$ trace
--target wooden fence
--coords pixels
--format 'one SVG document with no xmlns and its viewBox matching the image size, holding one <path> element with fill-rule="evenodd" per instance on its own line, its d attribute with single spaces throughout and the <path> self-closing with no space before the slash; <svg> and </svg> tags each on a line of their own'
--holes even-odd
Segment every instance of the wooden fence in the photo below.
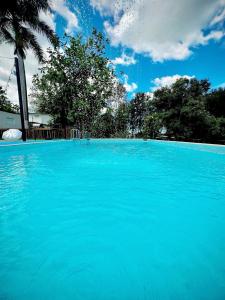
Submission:
<svg viewBox="0 0 225 300">
<path fill-rule="evenodd" d="M 37 128 L 33 129 L 30 129 L 26 130 L 28 139 L 47 139 L 45 140 L 52 139 L 69 139 L 70 137 L 70 128 L 64 129 L 52 128 L 54 129 L 46 128 Z M 2 133 L 8 129 L 0 129 L 0 138 L 2 137 Z"/>
</svg>

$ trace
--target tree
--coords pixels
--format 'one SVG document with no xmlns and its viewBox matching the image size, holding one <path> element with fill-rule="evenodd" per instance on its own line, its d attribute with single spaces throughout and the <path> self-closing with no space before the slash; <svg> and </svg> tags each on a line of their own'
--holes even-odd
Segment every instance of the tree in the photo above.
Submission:
<svg viewBox="0 0 225 300">
<path fill-rule="evenodd" d="M 207 109 L 210 113 L 216 117 L 225 117 L 225 90 L 224 88 L 220 88 L 216 90 L 214 90 L 207 95 L 206 98 L 206 105 Z"/>
<path fill-rule="evenodd" d="M 163 124 L 168 130 L 167 134 L 178 139 L 200 138 L 200 136 L 208 130 L 209 114 L 205 107 L 205 98 L 211 85 L 208 80 L 198 80 L 194 78 L 193 79 L 181 78 L 176 81 L 171 87 L 164 87 L 155 91 L 152 103 L 155 111 L 161 114 Z"/>
<path fill-rule="evenodd" d="M 159 132 L 163 125 L 162 123 L 162 119 L 160 113 L 152 113 L 154 114 L 147 115 L 144 120 L 143 131 L 143 136 L 147 138 L 154 138 L 158 136 L 159 134 Z"/>
<path fill-rule="evenodd" d="M 105 56 L 105 45 L 106 41 L 103 35 L 94 29 L 91 36 L 86 40 L 80 35 L 73 37 L 66 37 L 66 41 L 61 43 L 62 51 L 59 47 L 49 51 L 49 59 L 45 60 L 43 67 L 41 69 L 41 75 L 36 75 L 33 80 L 34 89 L 32 95 L 38 111 L 51 114 L 55 122 L 61 124 L 64 128 L 69 125 L 74 126 L 80 130 L 91 131 L 94 120 L 100 113 L 102 108 L 106 106 L 106 100 L 111 96 L 112 92 L 113 72 L 108 66 L 108 60 Z"/>
<path fill-rule="evenodd" d="M 129 113 L 129 108 L 128 103 L 124 102 L 125 103 L 121 103 L 115 113 L 115 121 L 116 135 L 119 137 L 126 137 L 128 132 Z"/>
<path fill-rule="evenodd" d="M 147 102 L 149 99 L 147 95 L 143 93 L 137 93 L 134 99 L 130 101 L 130 110 L 129 108 L 130 116 L 130 127 L 133 134 L 141 134 L 142 129 L 144 121 L 144 117 L 146 116 L 147 110 Z"/>
<path fill-rule="evenodd" d="M 6 93 L 0 85 L 0 111 L 3 111 L 11 113 L 17 113 L 19 112 L 19 108 L 18 105 L 14 104 L 13 104 L 8 100 L 7 99 Z"/>
<path fill-rule="evenodd" d="M 205 106 L 205 100 L 204 96 L 198 96 L 200 97 L 194 98 L 190 97 L 187 101 L 187 102 L 181 109 L 181 115 L 180 122 L 182 133 L 181 132 L 182 139 L 190 139 L 207 140 L 210 134 L 211 122 L 211 117 Z"/>
<path fill-rule="evenodd" d="M 113 110 L 117 110 L 120 105 L 120 104 L 125 103 L 126 99 L 126 90 L 122 83 L 120 83 L 116 77 L 115 77 L 113 81 L 112 92 L 112 94 L 108 100 L 107 98 L 107 106 L 113 109 Z"/>
<path fill-rule="evenodd" d="M 93 128 L 92 132 L 95 137 L 102 138 L 110 138 L 114 136 L 116 131 L 115 124 L 115 122 L 112 110 L 113 109 L 107 108 L 105 113 L 99 115 L 95 120 L 93 124 Z"/>
<path fill-rule="evenodd" d="M 31 49 L 39 60 L 39 61 L 43 61 L 43 51 L 40 44 L 39 44 L 35 35 L 34 31 L 42 34 L 46 36 L 52 43 L 56 43 L 57 39 L 53 31 L 44 21 L 40 20 L 39 16 L 40 12 L 45 12 L 50 11 L 50 8 L 48 0 L 10 0 L 6 1 L 2 1 L 0 7 L 0 41 L 3 40 L 3 41 L 13 45 L 15 50 L 15 53 L 19 53 L 24 60 L 26 54 L 26 50 Z"/>
<path fill-rule="evenodd" d="M 53 50 L 50 49 L 48 50 L 49 58 L 45 60 L 40 70 L 42 75 L 34 75 L 33 80 L 32 96 L 33 100 L 33 104 L 39 112 L 43 113 L 47 113 L 51 115 L 53 119 L 54 124 L 60 124 L 64 129 L 69 123 L 69 117 L 68 119 L 69 112 L 72 106 L 72 102 L 73 90 L 71 85 L 70 87 L 70 82 L 68 74 L 68 65 L 66 60 L 62 52 L 57 48 Z"/>
<path fill-rule="evenodd" d="M 7 99 L 6 92 L 0 85 L 0 99 L 1 103 L 4 103 Z"/>
</svg>

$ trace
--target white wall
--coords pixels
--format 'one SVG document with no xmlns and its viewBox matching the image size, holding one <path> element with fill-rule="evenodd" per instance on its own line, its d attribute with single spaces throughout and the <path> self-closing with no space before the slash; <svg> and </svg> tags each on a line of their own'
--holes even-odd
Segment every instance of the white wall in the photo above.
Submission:
<svg viewBox="0 0 225 300">
<path fill-rule="evenodd" d="M 29 113 L 29 122 L 41 124 L 43 124 L 47 125 L 51 119 L 51 118 L 48 114 L 34 113 Z"/>
<path fill-rule="evenodd" d="M 15 129 L 19 129 L 21 128 L 21 124 L 20 115 L 18 114 L 9 113 L 1 111 L 0 112 L 0 129 L 8 129 L 10 128 Z"/>
<path fill-rule="evenodd" d="M 0 129 L 7 129 L 11 128 L 14 129 L 21 129 L 21 125 L 20 114 L 15 114 L 2 111 L 0 111 Z M 30 113 L 29 116 L 29 122 L 47 125 L 51 119 L 51 117 L 47 114 Z"/>
</svg>

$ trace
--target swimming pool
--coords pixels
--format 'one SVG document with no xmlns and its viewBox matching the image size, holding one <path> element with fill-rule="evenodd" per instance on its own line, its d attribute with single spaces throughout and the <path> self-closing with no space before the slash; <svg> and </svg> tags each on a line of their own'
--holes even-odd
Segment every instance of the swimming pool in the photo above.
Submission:
<svg viewBox="0 0 225 300">
<path fill-rule="evenodd" d="M 91 140 L 89 141 L 69 141 L 6 147 L 0 147 L 0 299 L 46 300 L 51 299 L 99 300 L 186 299 L 225 299 L 225 147 L 168 142 L 133 140 Z"/>
</svg>

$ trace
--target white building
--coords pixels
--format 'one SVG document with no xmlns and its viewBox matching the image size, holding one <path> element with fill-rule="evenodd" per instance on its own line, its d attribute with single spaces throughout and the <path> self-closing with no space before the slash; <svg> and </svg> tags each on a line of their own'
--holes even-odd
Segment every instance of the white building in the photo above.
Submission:
<svg viewBox="0 0 225 300">
<path fill-rule="evenodd" d="M 20 129 L 21 127 L 21 123 L 20 114 L 8 113 L 9 112 L 0 111 L 0 129 L 10 129 L 8 128 L 16 129 Z M 34 127 L 38 127 L 41 125 L 47 126 L 49 123 L 51 119 L 50 115 L 46 114 L 36 113 L 29 113 L 29 123 L 33 125 Z"/>
<path fill-rule="evenodd" d="M 10 129 L 8 128 L 15 129 L 19 129 L 21 128 L 21 124 L 20 115 L 18 114 L 10 113 L 2 111 L 0 111 L 0 129 Z"/>
<path fill-rule="evenodd" d="M 37 113 L 29 113 L 29 123 L 32 124 L 32 125 L 37 127 L 41 125 L 48 125 L 51 120 L 51 116 L 47 114 Z"/>
</svg>

